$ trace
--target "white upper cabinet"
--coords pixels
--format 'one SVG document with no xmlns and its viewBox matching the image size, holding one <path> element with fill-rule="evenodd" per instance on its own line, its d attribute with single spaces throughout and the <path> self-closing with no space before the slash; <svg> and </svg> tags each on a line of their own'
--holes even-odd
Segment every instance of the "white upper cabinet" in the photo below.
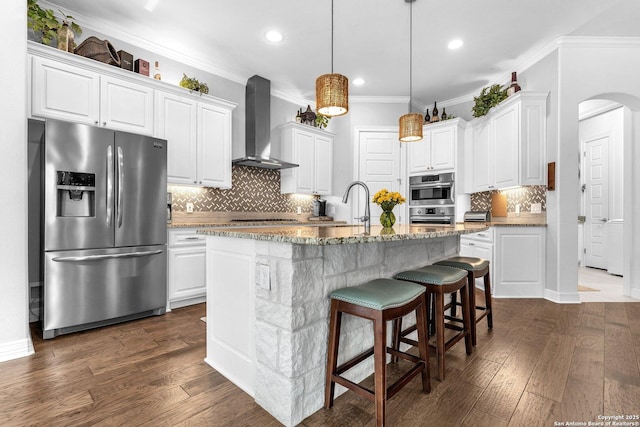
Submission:
<svg viewBox="0 0 640 427">
<path fill-rule="evenodd" d="M 408 171 L 409 175 L 421 174 L 421 173 L 446 170 L 454 170 L 456 166 L 456 160 L 457 146 L 459 143 L 459 137 L 463 132 L 459 128 L 462 122 L 461 119 L 452 119 L 446 121 L 425 125 L 423 129 L 423 139 L 417 142 L 407 143 L 408 155 Z"/>
<path fill-rule="evenodd" d="M 153 89 L 133 82 L 102 75 L 97 72 L 63 62 L 34 56 L 32 66 L 32 89 L 31 108 L 32 116 L 53 118 L 142 134 L 151 135 L 153 131 Z"/>
<path fill-rule="evenodd" d="M 231 180 L 232 170 L 231 153 L 232 135 L 231 131 L 232 123 L 232 111 L 227 107 L 200 102 L 198 106 L 198 130 L 197 134 L 198 160 L 197 166 L 198 174 L 198 183 L 206 187 L 231 188 L 232 184 Z"/>
<path fill-rule="evenodd" d="M 183 88 L 95 61 L 30 42 L 27 47 L 32 61 L 31 74 L 31 115 L 35 117 L 52 118 L 152 136 L 168 140 L 167 167 L 167 183 L 224 188 L 231 188 L 232 111 L 237 104 L 211 96 L 199 96 L 190 94 Z"/>
<path fill-rule="evenodd" d="M 280 157 L 285 161 L 298 164 L 299 167 L 281 170 L 281 193 L 288 193 L 330 195 L 332 191 L 333 159 L 333 134 L 326 131 L 313 128 L 309 126 L 291 122 L 280 127 L 281 137 L 281 150 Z"/>
<path fill-rule="evenodd" d="M 477 192 L 526 185 L 544 185 L 546 177 L 546 92 L 519 92 L 491 110 L 487 116 L 472 121 L 473 139 L 471 146 L 472 181 L 471 192 Z"/>
<path fill-rule="evenodd" d="M 153 131 L 154 97 L 154 89 L 107 76 L 101 76 L 101 90 L 100 103 L 101 125 L 113 129 L 142 134 L 152 135 Z"/>
<path fill-rule="evenodd" d="M 169 183 L 190 185 L 197 184 L 198 179 L 196 166 L 198 157 L 197 146 L 197 102 L 192 99 L 168 93 L 158 93 L 155 111 L 156 115 L 156 136 L 167 140 L 167 179 Z"/>
<path fill-rule="evenodd" d="M 180 96 L 170 93 L 158 92 L 156 98 L 156 136 L 168 140 L 168 156 L 167 179 L 168 183 L 223 188 L 231 188 L 231 180 L 232 106 L 204 100 L 200 101 L 186 96 Z"/>
</svg>

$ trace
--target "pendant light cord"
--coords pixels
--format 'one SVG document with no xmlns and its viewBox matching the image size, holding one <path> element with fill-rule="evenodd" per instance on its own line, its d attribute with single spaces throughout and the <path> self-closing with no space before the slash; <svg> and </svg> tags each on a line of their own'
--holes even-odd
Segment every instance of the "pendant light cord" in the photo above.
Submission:
<svg viewBox="0 0 640 427">
<path fill-rule="evenodd" d="M 410 4 L 410 80 L 410 96 L 408 109 L 408 113 L 411 113 L 412 101 L 412 25 L 413 21 L 412 16 L 413 1 L 411 1 Z"/>
<path fill-rule="evenodd" d="M 331 74 L 335 73 L 334 72 L 333 70 L 334 58 L 333 59 L 334 52 L 334 1 L 332 0 L 331 3 Z"/>
</svg>

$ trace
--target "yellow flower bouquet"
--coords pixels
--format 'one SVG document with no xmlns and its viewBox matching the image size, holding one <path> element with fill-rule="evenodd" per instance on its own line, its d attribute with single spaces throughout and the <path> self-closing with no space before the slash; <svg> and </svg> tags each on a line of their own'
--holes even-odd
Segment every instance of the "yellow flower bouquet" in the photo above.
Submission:
<svg viewBox="0 0 640 427">
<path fill-rule="evenodd" d="M 392 211 L 396 205 L 404 203 L 406 200 L 399 192 L 390 192 L 386 189 L 382 189 L 373 195 L 372 201 L 380 206 L 383 211 L 380 217 L 380 222 L 383 227 L 392 227 L 395 222 L 395 216 Z"/>
</svg>

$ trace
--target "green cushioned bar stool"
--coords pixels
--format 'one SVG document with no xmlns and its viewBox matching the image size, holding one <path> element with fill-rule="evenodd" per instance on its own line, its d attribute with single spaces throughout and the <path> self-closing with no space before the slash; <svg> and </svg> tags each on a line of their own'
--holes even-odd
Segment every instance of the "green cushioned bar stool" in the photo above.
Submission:
<svg viewBox="0 0 640 427">
<path fill-rule="evenodd" d="M 457 256 L 441 261 L 435 263 L 434 265 L 439 265 L 452 267 L 462 269 L 467 272 L 469 299 L 470 299 L 471 328 L 472 344 L 475 346 L 477 342 L 476 333 L 477 328 L 476 325 L 485 317 L 487 317 L 488 328 L 492 329 L 492 314 L 491 291 L 491 286 L 489 270 L 489 261 L 482 258 Z M 476 295 L 475 280 L 479 278 L 484 278 L 484 288 L 485 306 L 477 305 L 476 300 Z M 456 299 L 454 296 L 453 300 L 452 315 L 455 316 L 455 309 Z M 477 310 L 482 311 L 478 316 Z"/>
<path fill-rule="evenodd" d="M 456 268 L 437 265 L 429 265 L 419 269 L 405 271 L 394 275 L 395 279 L 412 282 L 426 287 L 428 301 L 432 296 L 435 301 L 435 312 L 433 317 L 435 325 L 435 339 L 436 357 L 438 364 L 438 376 L 441 381 L 445 379 L 444 353 L 464 337 L 466 353 L 471 354 L 472 350 L 469 308 L 470 308 L 467 287 L 467 272 Z M 444 305 L 444 295 L 454 293 L 460 290 L 462 307 L 462 326 L 446 321 L 445 310 L 449 307 Z M 412 341 L 405 336 L 415 330 L 415 326 L 402 330 L 400 320 L 394 330 L 393 347 L 398 349 L 400 342 L 411 343 Z M 445 328 L 457 331 L 454 335 L 445 341 Z M 429 307 L 427 316 L 429 319 Z"/>
<path fill-rule="evenodd" d="M 359 395 L 375 402 L 377 426 L 384 426 L 386 400 L 392 397 L 417 374 L 421 374 L 423 391 L 430 392 L 430 379 L 426 324 L 426 307 L 425 288 L 416 284 L 390 279 L 381 278 L 356 286 L 339 289 L 330 294 L 331 306 L 325 394 L 325 409 L 333 406 L 335 382 L 354 391 Z M 373 320 L 374 346 L 339 366 L 337 364 L 342 314 L 345 313 Z M 421 326 L 418 330 L 418 343 L 419 357 L 398 350 L 387 346 L 387 321 L 398 319 L 414 311 Z M 374 373 L 375 385 L 374 392 L 341 376 L 346 371 L 373 355 L 374 357 Z M 391 386 L 386 387 L 386 353 L 413 362 L 412 368 Z"/>
</svg>

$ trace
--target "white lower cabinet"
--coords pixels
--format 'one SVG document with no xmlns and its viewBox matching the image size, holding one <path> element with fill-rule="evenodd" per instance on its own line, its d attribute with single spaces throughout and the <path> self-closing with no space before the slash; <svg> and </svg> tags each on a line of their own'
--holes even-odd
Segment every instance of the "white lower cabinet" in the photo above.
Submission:
<svg viewBox="0 0 640 427">
<path fill-rule="evenodd" d="M 485 259 L 490 262 L 490 275 L 493 284 L 494 270 L 494 237 L 495 229 L 491 227 L 489 230 L 465 235 L 462 235 L 460 239 L 460 255 L 462 256 L 475 257 Z M 482 278 L 476 280 L 476 287 L 480 289 L 484 289 L 484 281 Z M 492 293 L 495 294 L 495 288 L 492 287 Z"/>
<path fill-rule="evenodd" d="M 460 236 L 460 255 L 482 258 L 490 261 L 490 269 L 492 293 L 495 297 L 544 297 L 545 257 L 545 227 L 517 226 L 496 226 L 486 231 Z M 484 284 L 483 279 L 476 279 L 476 287 L 482 289 Z"/>
<path fill-rule="evenodd" d="M 539 298 L 544 297 L 545 255 L 545 244 L 546 232 L 545 227 L 508 226 L 504 227 L 496 227 L 495 254 L 495 264 L 492 285 L 495 296 L 504 297 L 532 297 Z"/>
<path fill-rule="evenodd" d="M 197 234 L 195 228 L 169 229 L 168 250 L 168 297 L 167 308 L 171 309 L 206 301 L 206 284 L 205 277 L 206 257 L 205 236 Z"/>
</svg>

